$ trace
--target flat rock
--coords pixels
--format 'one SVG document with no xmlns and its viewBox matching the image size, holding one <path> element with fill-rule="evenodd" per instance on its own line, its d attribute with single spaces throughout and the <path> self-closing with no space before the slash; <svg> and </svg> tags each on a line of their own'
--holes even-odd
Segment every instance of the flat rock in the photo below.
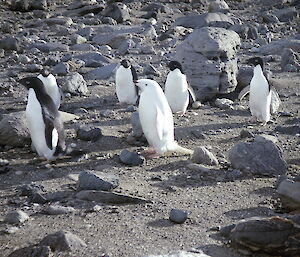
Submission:
<svg viewBox="0 0 300 257">
<path fill-rule="evenodd" d="M 228 109 L 232 108 L 233 102 L 232 100 L 224 98 L 217 98 L 214 103 L 215 103 L 215 105 L 221 109 Z"/>
<path fill-rule="evenodd" d="M 42 211 L 44 214 L 53 215 L 58 215 L 74 213 L 75 211 L 76 210 L 72 207 L 67 206 L 69 207 L 67 207 L 59 205 L 58 205 L 54 204 L 56 205 L 51 205 L 47 207 Z"/>
<path fill-rule="evenodd" d="M 103 80 L 108 79 L 113 76 L 115 72 L 118 65 L 118 63 L 114 63 L 101 67 L 97 68 L 90 72 L 86 75 L 87 79 L 94 80 Z"/>
<path fill-rule="evenodd" d="M 166 254 L 158 255 L 154 255 L 144 256 L 147 257 L 210 257 L 210 256 L 203 253 L 202 251 L 198 250 L 192 250 L 188 251 L 180 251 Z"/>
<path fill-rule="evenodd" d="M 119 186 L 119 177 L 113 174 L 106 173 L 98 171 L 81 171 L 79 175 L 78 182 L 78 190 L 95 190 L 110 191 Z"/>
<path fill-rule="evenodd" d="M 300 182 L 298 182 L 288 179 L 284 179 L 279 185 L 276 191 L 281 197 L 281 200 L 284 206 L 294 210 L 300 210 Z"/>
<path fill-rule="evenodd" d="M 134 152 L 130 152 L 129 150 L 125 149 L 120 153 L 119 157 L 120 161 L 125 164 L 133 166 L 136 166 L 144 164 L 145 160 L 146 159 L 142 156 Z"/>
<path fill-rule="evenodd" d="M 80 127 L 79 129 L 78 127 L 76 134 L 77 132 L 77 138 L 86 141 L 90 141 L 95 142 L 100 139 L 103 135 L 101 129 L 102 128 L 96 127 Z"/>
<path fill-rule="evenodd" d="M 98 203 L 115 204 L 134 204 L 151 203 L 151 201 L 141 198 L 122 194 L 118 193 L 101 191 L 90 190 L 86 190 L 80 192 L 76 194 L 76 198 L 83 200 L 92 201 L 94 201 Z"/>
<path fill-rule="evenodd" d="M 103 56 L 101 53 L 97 52 L 90 52 L 79 55 L 76 55 L 75 58 L 79 59 L 84 61 L 86 67 L 97 67 L 102 66 L 108 63 L 109 63 L 109 59 Z M 95 64 L 99 64 L 100 65 L 95 65 Z"/>
<path fill-rule="evenodd" d="M 11 253 L 8 257 L 52 257 L 54 256 L 49 246 L 36 246 L 32 245 L 34 246 L 23 247 L 25 248 L 18 249 Z"/>
<path fill-rule="evenodd" d="M 10 36 L 11 37 L 6 37 L 0 40 L 0 49 L 2 49 L 10 51 L 16 50 L 14 51 L 20 51 L 20 44 L 17 38 L 12 37 Z"/>
<path fill-rule="evenodd" d="M 234 147 L 230 149 L 229 154 L 229 159 L 233 167 L 234 168 L 248 171 L 255 174 L 273 176 L 282 175 L 287 172 L 287 165 L 285 161 L 282 156 L 282 152 L 280 148 L 271 140 L 265 138 L 261 141 L 257 140 L 253 142 L 241 142 L 237 143 Z"/>
<path fill-rule="evenodd" d="M 50 246 L 51 250 L 54 251 L 73 251 L 77 249 L 80 249 L 86 246 L 85 242 L 79 238 L 79 237 L 72 233 L 67 231 L 58 231 L 58 232 L 51 234 L 48 235 L 40 241 L 39 245 L 44 246 Z"/>
<path fill-rule="evenodd" d="M 5 216 L 4 221 L 5 222 L 12 224 L 21 224 L 28 220 L 29 218 L 29 217 L 26 212 L 19 210 L 15 210 L 17 211 L 12 211 L 10 212 Z"/>
<path fill-rule="evenodd" d="M 62 85 L 63 90 L 72 94 L 78 95 L 79 94 L 86 95 L 88 92 L 87 84 L 82 75 L 76 72 L 75 72 L 71 74 L 65 77 L 64 77 L 62 81 L 60 81 L 60 85 Z"/>
<path fill-rule="evenodd" d="M 199 164 L 217 165 L 219 163 L 216 157 L 208 150 L 203 146 L 199 147 L 196 147 L 194 150 L 194 152 L 192 158 L 191 157 L 192 162 Z"/>
<path fill-rule="evenodd" d="M 292 39 L 288 38 L 290 39 L 280 39 L 276 41 L 272 41 L 271 43 L 264 45 L 260 46 L 258 49 L 260 54 L 269 55 L 275 55 L 282 52 L 282 49 L 287 48 L 289 48 L 296 52 L 300 52 L 300 40 L 298 39 Z"/>
<path fill-rule="evenodd" d="M 65 52 L 69 51 L 69 46 L 61 43 L 49 42 L 50 43 L 44 42 L 46 43 L 34 43 L 29 45 L 29 49 L 36 48 L 43 52 L 57 52 L 57 51 L 61 52 Z"/>
<path fill-rule="evenodd" d="M 300 133 L 300 125 L 290 125 L 284 126 L 278 125 L 280 126 L 276 126 L 274 130 L 276 131 L 284 134 L 295 135 Z"/>
</svg>

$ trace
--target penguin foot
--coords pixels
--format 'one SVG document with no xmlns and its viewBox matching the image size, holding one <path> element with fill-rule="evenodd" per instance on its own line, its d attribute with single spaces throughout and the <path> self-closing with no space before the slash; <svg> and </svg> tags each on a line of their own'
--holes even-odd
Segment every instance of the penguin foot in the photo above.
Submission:
<svg viewBox="0 0 300 257">
<path fill-rule="evenodd" d="M 147 159 L 156 159 L 160 157 L 160 156 L 154 149 L 148 148 L 150 149 L 146 149 L 141 152 L 141 156 L 142 155 Z"/>
</svg>

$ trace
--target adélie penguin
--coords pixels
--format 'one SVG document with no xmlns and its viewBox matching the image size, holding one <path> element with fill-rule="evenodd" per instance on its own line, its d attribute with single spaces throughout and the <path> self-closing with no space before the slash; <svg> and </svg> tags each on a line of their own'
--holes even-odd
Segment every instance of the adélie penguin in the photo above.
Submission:
<svg viewBox="0 0 300 257">
<path fill-rule="evenodd" d="M 194 103 L 196 101 L 196 97 L 194 91 L 190 85 L 188 84 L 186 76 L 183 71 L 181 64 L 177 61 L 171 61 L 168 65 L 170 72 L 168 73 L 165 85 L 165 94 L 171 109 L 173 113 L 185 114 L 187 108 L 189 103 L 189 92 L 191 96 Z"/>
<path fill-rule="evenodd" d="M 153 148 L 145 152 L 148 158 L 156 158 L 168 152 L 178 152 L 184 154 L 192 154 L 193 151 L 182 147 L 178 145 L 174 138 L 174 125 L 172 112 L 170 108 L 167 100 L 163 91 L 157 82 L 153 80 L 147 79 L 141 79 L 135 82 L 140 91 L 140 96 L 138 109 L 139 115 L 140 120 L 143 132 L 149 144 Z"/>
<path fill-rule="evenodd" d="M 259 57 L 255 57 L 248 59 L 247 63 L 254 65 L 253 76 L 250 83 L 250 93 L 249 102 L 250 110 L 252 117 L 252 121 L 261 121 L 265 126 L 270 119 L 271 90 L 270 85 L 266 77 L 263 72 L 263 59 Z"/>
<path fill-rule="evenodd" d="M 65 143 L 65 138 L 63 124 L 59 112 L 54 103 L 52 99 L 47 93 L 43 83 L 39 78 L 33 77 L 29 77 L 19 80 L 18 82 L 25 86 L 29 91 L 28 96 L 28 100 L 26 108 L 26 118 L 28 127 L 33 145 L 40 157 L 44 157 L 48 160 L 53 160 L 65 153 L 66 146 Z"/>
<path fill-rule="evenodd" d="M 120 65 L 116 72 L 116 78 L 115 76 L 116 86 L 116 91 L 117 97 L 120 103 L 123 104 L 135 104 L 136 102 L 138 97 L 138 93 L 133 81 L 137 80 L 137 74 L 135 69 L 130 63 L 128 60 L 122 60 Z"/>
<path fill-rule="evenodd" d="M 57 109 L 59 109 L 61 103 L 61 99 L 63 96 L 63 94 L 61 88 L 59 87 L 55 78 L 47 69 L 43 69 L 41 73 L 41 74 L 38 75 L 38 77 L 43 83 L 45 87 L 45 89 L 47 93 L 52 99 Z"/>
</svg>

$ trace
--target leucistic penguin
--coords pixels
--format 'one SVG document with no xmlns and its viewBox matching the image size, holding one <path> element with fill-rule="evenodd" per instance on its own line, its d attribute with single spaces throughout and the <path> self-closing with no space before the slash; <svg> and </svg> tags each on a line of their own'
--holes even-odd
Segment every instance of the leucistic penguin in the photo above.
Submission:
<svg viewBox="0 0 300 257">
<path fill-rule="evenodd" d="M 174 138 L 174 125 L 172 112 L 170 108 L 167 100 L 163 91 L 157 82 L 153 80 L 147 79 L 141 79 L 135 82 L 140 91 L 140 97 L 138 109 L 139 115 L 140 120 L 143 132 L 149 144 L 153 149 L 145 151 L 149 158 L 155 158 L 168 152 L 178 152 L 184 154 L 192 154 L 193 151 L 182 147 L 178 145 Z"/>
<path fill-rule="evenodd" d="M 189 92 L 192 98 L 195 103 L 196 97 L 194 92 L 192 88 L 188 84 L 186 76 L 183 71 L 181 64 L 177 61 L 171 61 L 168 65 L 170 72 L 168 73 L 165 85 L 165 94 L 171 109 L 173 113 L 185 114 L 187 108 L 189 103 Z"/>
<path fill-rule="evenodd" d="M 258 57 L 254 57 L 249 59 L 246 63 L 254 65 L 253 76 L 250 83 L 250 95 L 249 100 L 250 110 L 252 117 L 252 121 L 261 121 L 265 126 L 270 119 L 271 90 L 270 85 L 266 77 L 263 72 L 263 62 L 262 58 Z"/>
<path fill-rule="evenodd" d="M 57 109 L 59 109 L 61 102 L 61 98 L 63 95 L 62 91 L 58 85 L 56 80 L 54 76 L 46 69 L 43 69 L 41 73 L 41 74 L 38 75 L 38 77 L 43 83 L 45 87 L 45 89 L 47 93 L 52 99 Z"/>
<path fill-rule="evenodd" d="M 32 141 L 34 147 L 39 155 L 39 156 L 44 157 L 48 160 L 53 160 L 64 153 L 66 148 L 65 143 L 65 138 L 63 124 L 61 120 L 60 115 L 51 97 L 46 93 L 45 87 L 43 83 L 39 78 L 33 77 L 28 77 L 20 80 L 18 82 L 25 86 L 29 91 L 28 96 L 28 100 L 26 110 L 26 115 L 27 123 Z"/>
<path fill-rule="evenodd" d="M 117 97 L 120 103 L 123 104 L 135 104 L 137 100 L 138 96 L 136 87 L 135 86 L 133 81 L 137 80 L 137 74 L 135 69 L 130 63 L 128 60 L 122 60 L 120 65 L 116 72 L 116 78 L 115 76 L 116 84 L 116 91 Z"/>
</svg>

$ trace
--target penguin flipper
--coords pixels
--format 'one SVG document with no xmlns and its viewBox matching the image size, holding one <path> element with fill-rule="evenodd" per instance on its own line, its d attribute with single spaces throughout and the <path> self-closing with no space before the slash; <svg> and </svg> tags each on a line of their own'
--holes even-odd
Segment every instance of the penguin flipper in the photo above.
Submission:
<svg viewBox="0 0 300 257">
<path fill-rule="evenodd" d="M 241 101 L 250 91 L 250 85 L 247 86 L 241 90 L 241 91 L 238 96 L 238 99 Z"/>
<path fill-rule="evenodd" d="M 53 141 L 52 139 L 54 126 L 53 122 L 53 118 L 52 120 L 51 117 L 43 112 L 43 116 L 45 125 L 45 137 L 47 145 L 52 151 L 53 147 L 52 142 Z"/>
<path fill-rule="evenodd" d="M 196 100 L 196 95 L 192 87 L 188 84 L 188 90 L 190 95 L 191 95 L 193 101 L 194 103 L 197 99 Z"/>
</svg>

